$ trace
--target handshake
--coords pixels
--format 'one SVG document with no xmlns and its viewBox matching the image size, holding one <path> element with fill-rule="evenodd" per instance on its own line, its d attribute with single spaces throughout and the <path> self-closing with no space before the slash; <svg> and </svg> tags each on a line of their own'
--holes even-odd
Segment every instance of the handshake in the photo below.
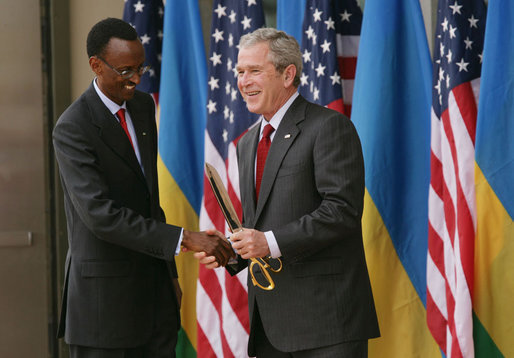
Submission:
<svg viewBox="0 0 514 358">
<path fill-rule="evenodd" d="M 204 232 L 192 232 L 184 230 L 182 245 L 185 247 L 184 251 L 195 251 L 194 257 L 202 264 L 210 269 L 226 265 L 231 258 L 236 256 L 236 252 L 242 259 L 249 259 L 269 256 L 271 253 L 264 233 L 257 230 L 245 228 L 232 235 L 229 242 L 222 233 L 216 230 L 207 230 Z"/>
<path fill-rule="evenodd" d="M 184 230 L 182 243 L 183 251 L 191 251 L 204 253 L 204 255 L 212 258 L 216 262 L 218 266 L 225 266 L 231 258 L 235 257 L 236 255 L 230 243 L 222 233 L 216 230 L 208 230 L 201 232 L 196 232 Z"/>
</svg>

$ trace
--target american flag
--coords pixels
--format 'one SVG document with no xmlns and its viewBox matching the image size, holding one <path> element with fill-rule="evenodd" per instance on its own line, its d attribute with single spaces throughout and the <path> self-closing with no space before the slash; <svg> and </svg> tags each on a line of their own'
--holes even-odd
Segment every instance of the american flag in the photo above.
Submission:
<svg viewBox="0 0 514 358">
<path fill-rule="evenodd" d="M 362 18 L 362 13 L 355 0 L 347 0 L 339 2 L 335 2 L 328 0 L 307 0 L 303 24 L 302 44 L 303 70 L 299 91 L 309 101 L 323 105 L 343 113 L 350 115 L 353 86 Z"/>
<path fill-rule="evenodd" d="M 336 27 L 337 55 L 342 84 L 344 111 L 343 113 L 349 117 L 351 116 L 351 106 L 353 98 L 353 90 L 359 45 L 362 22 L 362 11 L 356 0 L 344 0 L 335 2 L 334 6 L 337 20 Z"/>
<path fill-rule="evenodd" d="M 486 16 L 486 8 L 483 0 L 439 0 L 433 67 L 433 91 L 431 129 L 431 180 L 429 194 L 429 227 L 427 269 L 427 322 L 434 338 L 447 357 L 474 357 L 472 305 L 472 298 L 474 279 L 474 253 L 476 222 L 476 208 L 474 184 L 474 167 L 475 135 L 481 64 Z"/>
<path fill-rule="evenodd" d="M 302 33 L 302 44 L 303 70 L 300 78 L 301 82 L 299 89 L 300 94 L 310 101 L 338 111 L 343 113 L 342 89 L 337 56 L 336 28 L 335 24 L 337 20 L 335 10 L 331 1 L 327 0 L 314 0 L 307 1 L 304 17 Z"/>
<path fill-rule="evenodd" d="M 163 0 L 125 0 L 123 19 L 134 27 L 144 47 L 146 56 L 145 65 L 151 66 L 149 74 L 142 77 L 140 84 L 136 87 L 140 90 L 151 94 L 158 105 L 158 98 L 160 82 L 161 62 L 163 31 L 163 25 L 164 7 Z"/>
<path fill-rule="evenodd" d="M 260 0 L 215 0 L 213 5 L 208 74 L 207 125 L 205 137 L 205 161 L 215 166 L 219 173 L 239 214 L 242 214 L 239 190 L 239 180 L 235 147 L 239 138 L 257 121 L 258 116 L 248 112 L 237 87 L 237 73 L 235 67 L 237 62 L 238 44 L 241 36 L 263 26 L 264 20 L 262 5 Z M 249 331 L 249 320 L 248 315 L 246 270 L 233 278 L 222 268 L 215 270 L 207 270 L 200 266 L 199 279 L 197 289 L 198 357 L 246 357 Z M 229 230 L 208 182 L 204 179 L 204 196 L 200 216 L 200 229 L 215 228 L 229 235 Z"/>
</svg>

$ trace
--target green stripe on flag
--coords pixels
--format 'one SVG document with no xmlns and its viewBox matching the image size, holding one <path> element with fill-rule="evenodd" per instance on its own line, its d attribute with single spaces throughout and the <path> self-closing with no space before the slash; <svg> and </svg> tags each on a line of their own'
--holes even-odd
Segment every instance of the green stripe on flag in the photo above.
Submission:
<svg viewBox="0 0 514 358">
<path fill-rule="evenodd" d="M 178 342 L 176 348 L 176 353 L 177 357 L 186 358 L 196 358 L 197 356 L 196 352 L 188 337 L 183 328 L 182 327 L 179 331 L 178 336 Z"/>
<path fill-rule="evenodd" d="M 499 358 L 504 356 L 500 351 L 474 312 L 473 315 L 473 335 L 475 347 L 475 358 Z"/>
</svg>

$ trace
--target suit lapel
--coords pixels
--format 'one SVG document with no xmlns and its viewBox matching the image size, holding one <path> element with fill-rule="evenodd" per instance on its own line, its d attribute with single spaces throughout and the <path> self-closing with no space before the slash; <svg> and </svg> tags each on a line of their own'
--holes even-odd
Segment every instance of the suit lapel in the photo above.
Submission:
<svg viewBox="0 0 514 358">
<path fill-rule="evenodd" d="M 129 140 L 120 124 L 99 98 L 92 84 L 86 93 L 86 97 L 89 102 L 92 113 L 92 122 L 100 128 L 99 135 L 102 140 L 108 146 L 134 171 L 136 175 L 146 183 L 146 180 L 143 174 L 133 148 Z"/>
<path fill-rule="evenodd" d="M 286 113 L 279 126 L 274 137 L 267 157 L 262 179 L 259 199 L 257 203 L 256 212 L 253 224 L 255 225 L 263 209 L 268 198 L 276 178 L 279 169 L 284 157 L 300 132 L 297 124 L 303 120 L 305 115 L 305 101 L 302 96 L 298 96 Z"/>
<path fill-rule="evenodd" d="M 239 158 L 241 164 L 240 166 L 241 170 L 240 177 L 245 179 L 240 181 L 240 186 L 242 198 L 242 202 L 244 206 L 244 210 L 245 221 L 247 225 L 251 222 L 253 222 L 252 218 L 254 217 L 256 201 L 255 198 L 255 186 L 254 182 L 255 174 L 255 160 L 256 152 L 260 131 L 260 125 L 256 125 L 247 133 L 248 141 L 247 147 L 248 145 L 249 150 L 242 151 L 243 157 Z"/>
<path fill-rule="evenodd" d="M 136 134 L 142 166 L 143 166 L 145 178 L 150 192 L 152 192 L 153 175 L 152 166 L 152 146 L 150 133 L 150 129 L 148 126 L 148 122 L 144 120 L 148 113 L 144 111 L 132 101 L 130 101 L 126 104 L 129 110 Z"/>
</svg>

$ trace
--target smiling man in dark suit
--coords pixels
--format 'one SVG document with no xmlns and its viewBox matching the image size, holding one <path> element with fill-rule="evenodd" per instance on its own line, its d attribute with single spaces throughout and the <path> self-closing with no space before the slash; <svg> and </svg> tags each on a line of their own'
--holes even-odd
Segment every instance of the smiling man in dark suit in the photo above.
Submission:
<svg viewBox="0 0 514 358">
<path fill-rule="evenodd" d="M 134 29 L 122 20 L 110 18 L 101 21 L 92 28 L 86 41 L 90 67 L 97 76 L 88 89 L 60 117 L 53 133 L 54 146 L 62 181 L 67 222 L 69 245 L 59 333 L 70 346 L 71 357 L 134 357 L 141 358 L 174 357 L 178 330 L 180 326 L 180 291 L 174 257 L 180 250 L 181 245 L 192 251 L 207 251 L 223 266 L 234 253 L 222 234 L 216 231 L 197 233 L 167 224 L 159 204 L 157 172 L 157 136 L 154 101 L 150 96 L 134 89 L 147 69 L 143 66 L 145 59 L 144 49 Z"/>
<path fill-rule="evenodd" d="M 361 224 L 364 190 L 364 170 L 361 146 L 356 130 L 350 120 L 342 114 L 307 101 L 297 93 L 302 67 L 301 52 L 295 39 L 278 30 L 263 28 L 241 37 L 237 68 L 239 89 L 251 112 L 261 114 L 261 123 L 248 131 L 239 142 L 237 148 L 244 230 L 231 237 L 233 244 L 239 255 L 239 266 L 233 272 L 242 269 L 247 263 L 246 259 L 270 256 L 283 260 L 283 270 L 278 273 L 271 273 L 276 288 L 266 291 L 254 286 L 248 281 L 248 296 L 251 325 L 248 351 L 251 356 L 271 358 L 278 357 L 313 358 L 317 357 L 352 358 L 367 356 L 368 339 L 380 336 L 363 246 Z M 212 257 L 199 253 L 194 255 L 210 268 L 219 266 Z"/>
</svg>

